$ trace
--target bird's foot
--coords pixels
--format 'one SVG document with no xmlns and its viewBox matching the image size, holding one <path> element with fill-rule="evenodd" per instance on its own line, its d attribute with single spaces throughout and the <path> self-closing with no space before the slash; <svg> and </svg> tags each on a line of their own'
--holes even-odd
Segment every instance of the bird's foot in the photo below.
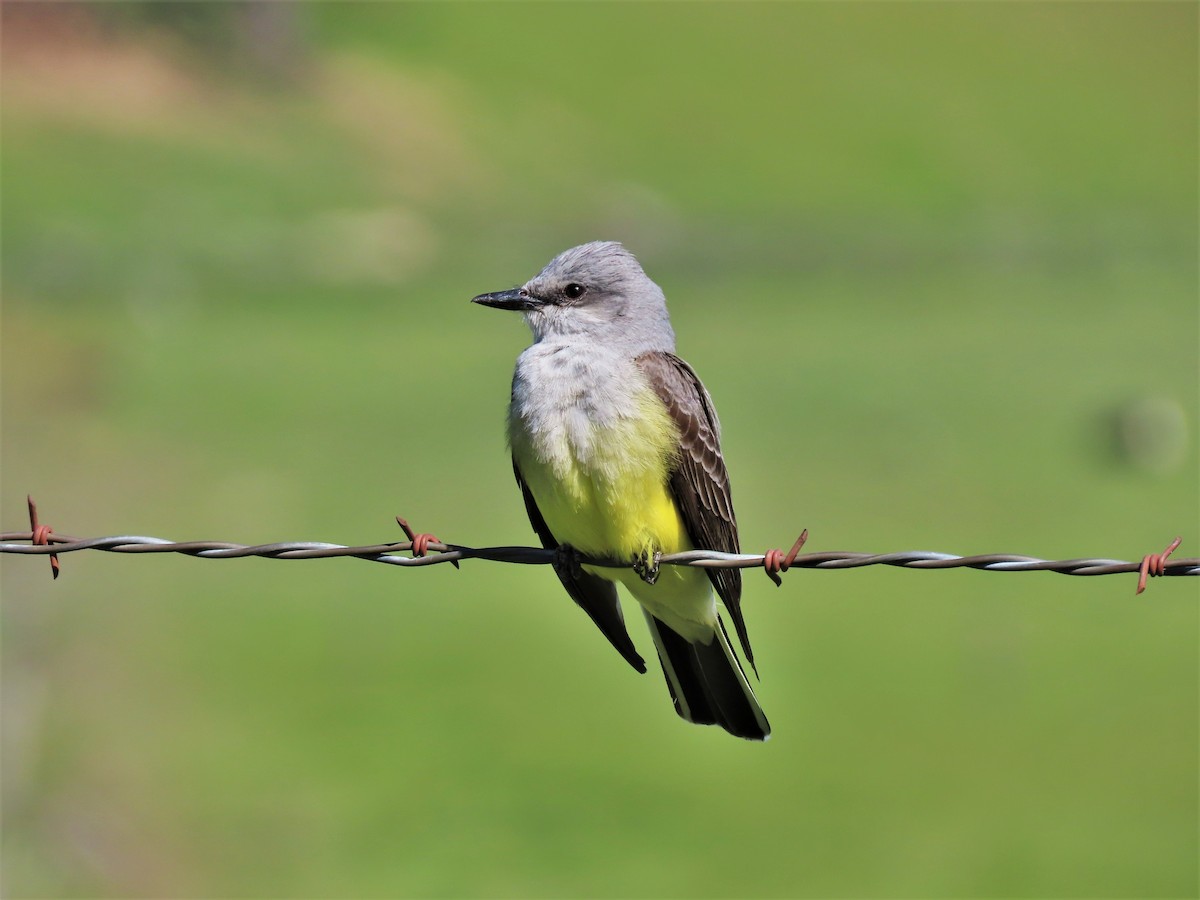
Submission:
<svg viewBox="0 0 1200 900">
<path fill-rule="evenodd" d="M 650 554 L 644 549 L 634 562 L 633 569 L 644 582 L 651 585 L 655 584 L 660 574 L 660 561 L 663 554 L 657 550 Z"/>
</svg>

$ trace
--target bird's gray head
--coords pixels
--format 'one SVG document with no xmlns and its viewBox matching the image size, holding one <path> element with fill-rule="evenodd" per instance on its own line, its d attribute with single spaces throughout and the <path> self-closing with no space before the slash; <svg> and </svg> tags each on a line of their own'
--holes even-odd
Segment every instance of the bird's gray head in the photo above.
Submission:
<svg viewBox="0 0 1200 900">
<path fill-rule="evenodd" d="M 523 311 L 535 339 L 592 340 L 616 346 L 635 354 L 651 350 L 674 351 L 674 338 L 663 292 L 644 272 L 635 257 L 617 242 L 592 242 L 566 250 L 548 263 L 540 273 L 519 288 L 477 296 L 472 301 L 490 307 Z"/>
</svg>

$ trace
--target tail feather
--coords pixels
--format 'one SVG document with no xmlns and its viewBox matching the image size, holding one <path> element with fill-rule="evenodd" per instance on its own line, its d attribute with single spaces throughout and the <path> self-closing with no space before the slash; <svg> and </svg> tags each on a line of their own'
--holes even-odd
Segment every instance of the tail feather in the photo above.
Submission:
<svg viewBox="0 0 1200 900">
<path fill-rule="evenodd" d="M 733 735 L 752 740 L 765 740 L 770 734 L 770 726 L 737 658 L 731 647 L 723 623 L 718 619 L 719 627 L 710 644 L 692 643 L 646 611 L 646 618 L 656 645 L 663 672 L 677 712 L 682 718 L 693 723 L 718 725 Z"/>
</svg>

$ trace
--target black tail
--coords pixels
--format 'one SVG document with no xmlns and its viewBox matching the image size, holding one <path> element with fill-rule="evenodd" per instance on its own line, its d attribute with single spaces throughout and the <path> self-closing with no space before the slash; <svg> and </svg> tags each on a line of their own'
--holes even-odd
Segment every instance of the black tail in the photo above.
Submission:
<svg viewBox="0 0 1200 900">
<path fill-rule="evenodd" d="M 735 736 L 753 740 L 765 740 L 770 734 L 770 726 L 735 654 L 730 645 L 723 623 L 718 619 L 719 627 L 710 644 L 692 643 L 646 611 L 646 618 L 658 650 L 659 659 L 677 712 L 685 720 L 699 724 L 716 724 Z"/>
</svg>

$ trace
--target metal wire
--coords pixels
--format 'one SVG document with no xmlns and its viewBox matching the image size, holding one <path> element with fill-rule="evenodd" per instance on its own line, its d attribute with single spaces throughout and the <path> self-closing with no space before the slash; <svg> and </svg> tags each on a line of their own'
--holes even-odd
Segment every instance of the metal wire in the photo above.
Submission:
<svg viewBox="0 0 1200 900">
<path fill-rule="evenodd" d="M 422 544 L 429 552 L 423 556 L 400 556 L 422 543 L 414 540 L 354 547 L 324 542 L 299 541 L 249 545 L 220 541 L 175 542 L 158 537 L 127 535 L 91 538 L 77 538 L 53 533 L 44 528 L 41 536 L 31 532 L 0 532 L 0 553 L 46 555 L 91 550 L 120 553 L 177 553 L 208 559 L 259 557 L 274 559 L 317 559 L 346 557 L 404 567 L 418 567 L 476 559 L 531 565 L 551 565 L 560 557 L 556 550 L 522 546 L 470 547 L 427 540 Z M 1147 568 L 1147 559 L 1137 562 L 1103 558 L 1047 560 L 1025 555 L 997 554 L 966 556 L 930 551 L 905 551 L 881 554 L 844 551 L 825 551 L 793 555 L 782 567 L 836 570 L 882 565 L 921 569 L 969 568 L 987 571 L 1050 571 L 1065 575 L 1088 576 L 1139 572 Z M 661 556 L 659 564 L 720 568 L 762 568 L 772 554 L 735 554 L 706 550 L 696 550 Z M 1200 576 L 1200 558 L 1165 560 L 1165 554 L 1151 554 L 1162 571 L 1149 573 L 1170 576 Z M 630 567 L 630 562 L 579 556 L 580 563 L 608 567 Z M 47 544 L 18 543 L 32 541 L 40 536 Z"/>
</svg>

